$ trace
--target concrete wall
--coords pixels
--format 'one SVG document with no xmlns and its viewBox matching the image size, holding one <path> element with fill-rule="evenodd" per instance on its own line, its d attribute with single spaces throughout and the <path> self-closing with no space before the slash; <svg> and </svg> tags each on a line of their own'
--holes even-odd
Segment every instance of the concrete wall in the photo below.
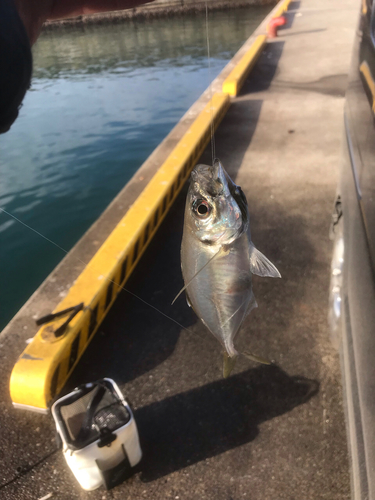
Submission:
<svg viewBox="0 0 375 500">
<path fill-rule="evenodd" d="M 147 4 L 143 7 L 147 8 L 158 5 L 169 6 L 185 6 L 201 4 L 205 5 L 206 1 L 204 0 L 155 0 Z M 273 3 L 277 3 L 269 0 L 228 0 L 225 2 L 222 0 L 207 0 L 207 4 L 211 4 L 212 5 L 224 3 L 228 4 L 228 5 L 242 3 L 240 4 L 259 5 L 263 5 Z"/>
<path fill-rule="evenodd" d="M 90 24 L 120 21 L 127 18 L 144 18 L 186 13 L 187 12 L 198 12 L 206 9 L 206 0 L 154 0 L 154 1 L 136 8 L 113 12 L 90 15 L 80 16 L 76 18 L 45 22 L 44 29 L 52 29 L 57 27 L 80 23 Z M 276 5 L 277 0 L 207 0 L 207 5 L 210 10 L 216 10 L 237 7 L 268 5 Z"/>
</svg>

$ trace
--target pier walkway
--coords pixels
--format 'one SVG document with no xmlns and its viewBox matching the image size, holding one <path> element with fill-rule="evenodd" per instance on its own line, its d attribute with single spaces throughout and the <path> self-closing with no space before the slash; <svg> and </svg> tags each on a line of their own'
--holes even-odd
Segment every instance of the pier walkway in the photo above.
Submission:
<svg viewBox="0 0 375 500">
<path fill-rule="evenodd" d="M 328 233 L 338 176 L 344 97 L 353 39 L 360 6 L 355 0 L 303 0 L 290 3 L 287 25 L 279 32 L 279 37 L 269 43 L 216 132 L 216 154 L 248 198 L 253 242 L 280 269 L 282 280 L 254 278 L 254 291 L 259 307 L 249 315 L 236 341 L 237 349 L 247 349 L 263 357 L 275 360 L 276 366 L 261 366 L 240 358 L 232 376 L 223 380 L 219 346 L 197 319 L 181 295 L 174 306 L 169 305 L 182 286 L 179 257 L 186 186 L 182 191 L 125 287 L 153 307 L 123 290 L 68 381 L 66 389 L 104 377 L 113 378 L 134 405 L 144 456 L 133 477 L 111 491 L 82 492 L 59 451 L 0 491 L 3 500 L 37 500 L 51 493 L 51 499 L 214 500 L 319 500 L 342 500 L 350 498 L 349 468 L 338 356 L 328 340 L 327 311 L 331 250 Z M 9 376 L 30 332 L 16 319 L 0 336 L 0 426 L 0 483 L 10 481 L 21 468 L 31 466 L 55 448 L 53 422 L 49 416 L 12 409 L 9 393 Z M 143 187 L 135 180 L 128 187 L 134 197 Z M 66 281 L 76 265 L 65 260 Z M 208 146 L 200 161 L 209 163 L 212 157 Z M 185 326 L 184 330 L 157 310 Z M 42 290 L 47 298 L 49 281 Z"/>
</svg>

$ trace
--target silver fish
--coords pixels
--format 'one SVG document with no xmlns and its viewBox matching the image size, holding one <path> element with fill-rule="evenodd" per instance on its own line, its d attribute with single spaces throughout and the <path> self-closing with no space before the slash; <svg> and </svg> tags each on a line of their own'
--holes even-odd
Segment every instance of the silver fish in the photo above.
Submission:
<svg viewBox="0 0 375 500">
<path fill-rule="evenodd" d="M 239 354 L 234 346 L 234 339 L 248 313 L 257 306 L 252 289 L 252 274 L 271 277 L 281 277 L 279 271 L 262 253 L 257 250 L 251 241 L 247 200 L 241 188 L 232 181 L 219 160 L 215 160 L 213 166 L 198 164 L 191 173 L 191 183 L 187 195 L 181 253 L 181 264 L 185 287 L 180 291 L 186 290 L 188 304 L 192 307 L 196 314 L 224 348 L 224 377 L 229 375 Z M 243 354 L 260 362 L 264 361 L 249 353 Z"/>
</svg>

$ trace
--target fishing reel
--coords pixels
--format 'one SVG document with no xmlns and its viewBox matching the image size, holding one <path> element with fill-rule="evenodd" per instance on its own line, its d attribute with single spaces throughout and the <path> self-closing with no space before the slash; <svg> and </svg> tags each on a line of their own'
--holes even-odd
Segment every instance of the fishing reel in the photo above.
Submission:
<svg viewBox="0 0 375 500">
<path fill-rule="evenodd" d="M 93 383 L 82 385 L 69 394 L 61 398 L 54 403 L 51 410 L 66 461 L 82 488 L 86 490 L 93 490 L 103 485 L 108 489 L 118 484 L 130 475 L 132 467 L 138 464 L 142 456 L 137 428 L 131 408 L 123 396 L 115 382 L 106 378 Z"/>
</svg>

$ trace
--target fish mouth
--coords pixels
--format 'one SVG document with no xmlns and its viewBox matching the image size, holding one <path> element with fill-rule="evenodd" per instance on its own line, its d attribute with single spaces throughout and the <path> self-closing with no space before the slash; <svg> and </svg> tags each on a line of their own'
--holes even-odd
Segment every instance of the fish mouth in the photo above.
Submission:
<svg viewBox="0 0 375 500">
<path fill-rule="evenodd" d="M 191 176 L 193 181 L 195 184 L 195 190 L 206 196 L 210 198 L 214 198 L 221 195 L 223 193 L 224 187 L 220 180 L 216 178 L 214 172 L 213 167 L 205 165 L 198 165 L 192 172 Z"/>
<path fill-rule="evenodd" d="M 219 159 L 215 159 L 213 163 L 213 175 L 217 182 L 223 186 L 223 191 L 226 196 L 234 196 L 235 191 L 236 193 L 237 185 L 233 181 L 222 165 Z"/>
<path fill-rule="evenodd" d="M 224 180 L 225 178 L 225 172 L 219 159 L 217 158 L 215 158 L 213 162 L 213 166 L 212 168 L 214 177 L 217 179 Z"/>
<path fill-rule="evenodd" d="M 198 164 L 191 173 L 192 181 L 198 185 L 196 190 L 202 193 L 206 193 L 211 198 L 225 194 L 229 191 L 228 183 L 232 182 L 221 164 L 220 160 L 215 159 L 212 166 L 202 164 Z"/>
</svg>

